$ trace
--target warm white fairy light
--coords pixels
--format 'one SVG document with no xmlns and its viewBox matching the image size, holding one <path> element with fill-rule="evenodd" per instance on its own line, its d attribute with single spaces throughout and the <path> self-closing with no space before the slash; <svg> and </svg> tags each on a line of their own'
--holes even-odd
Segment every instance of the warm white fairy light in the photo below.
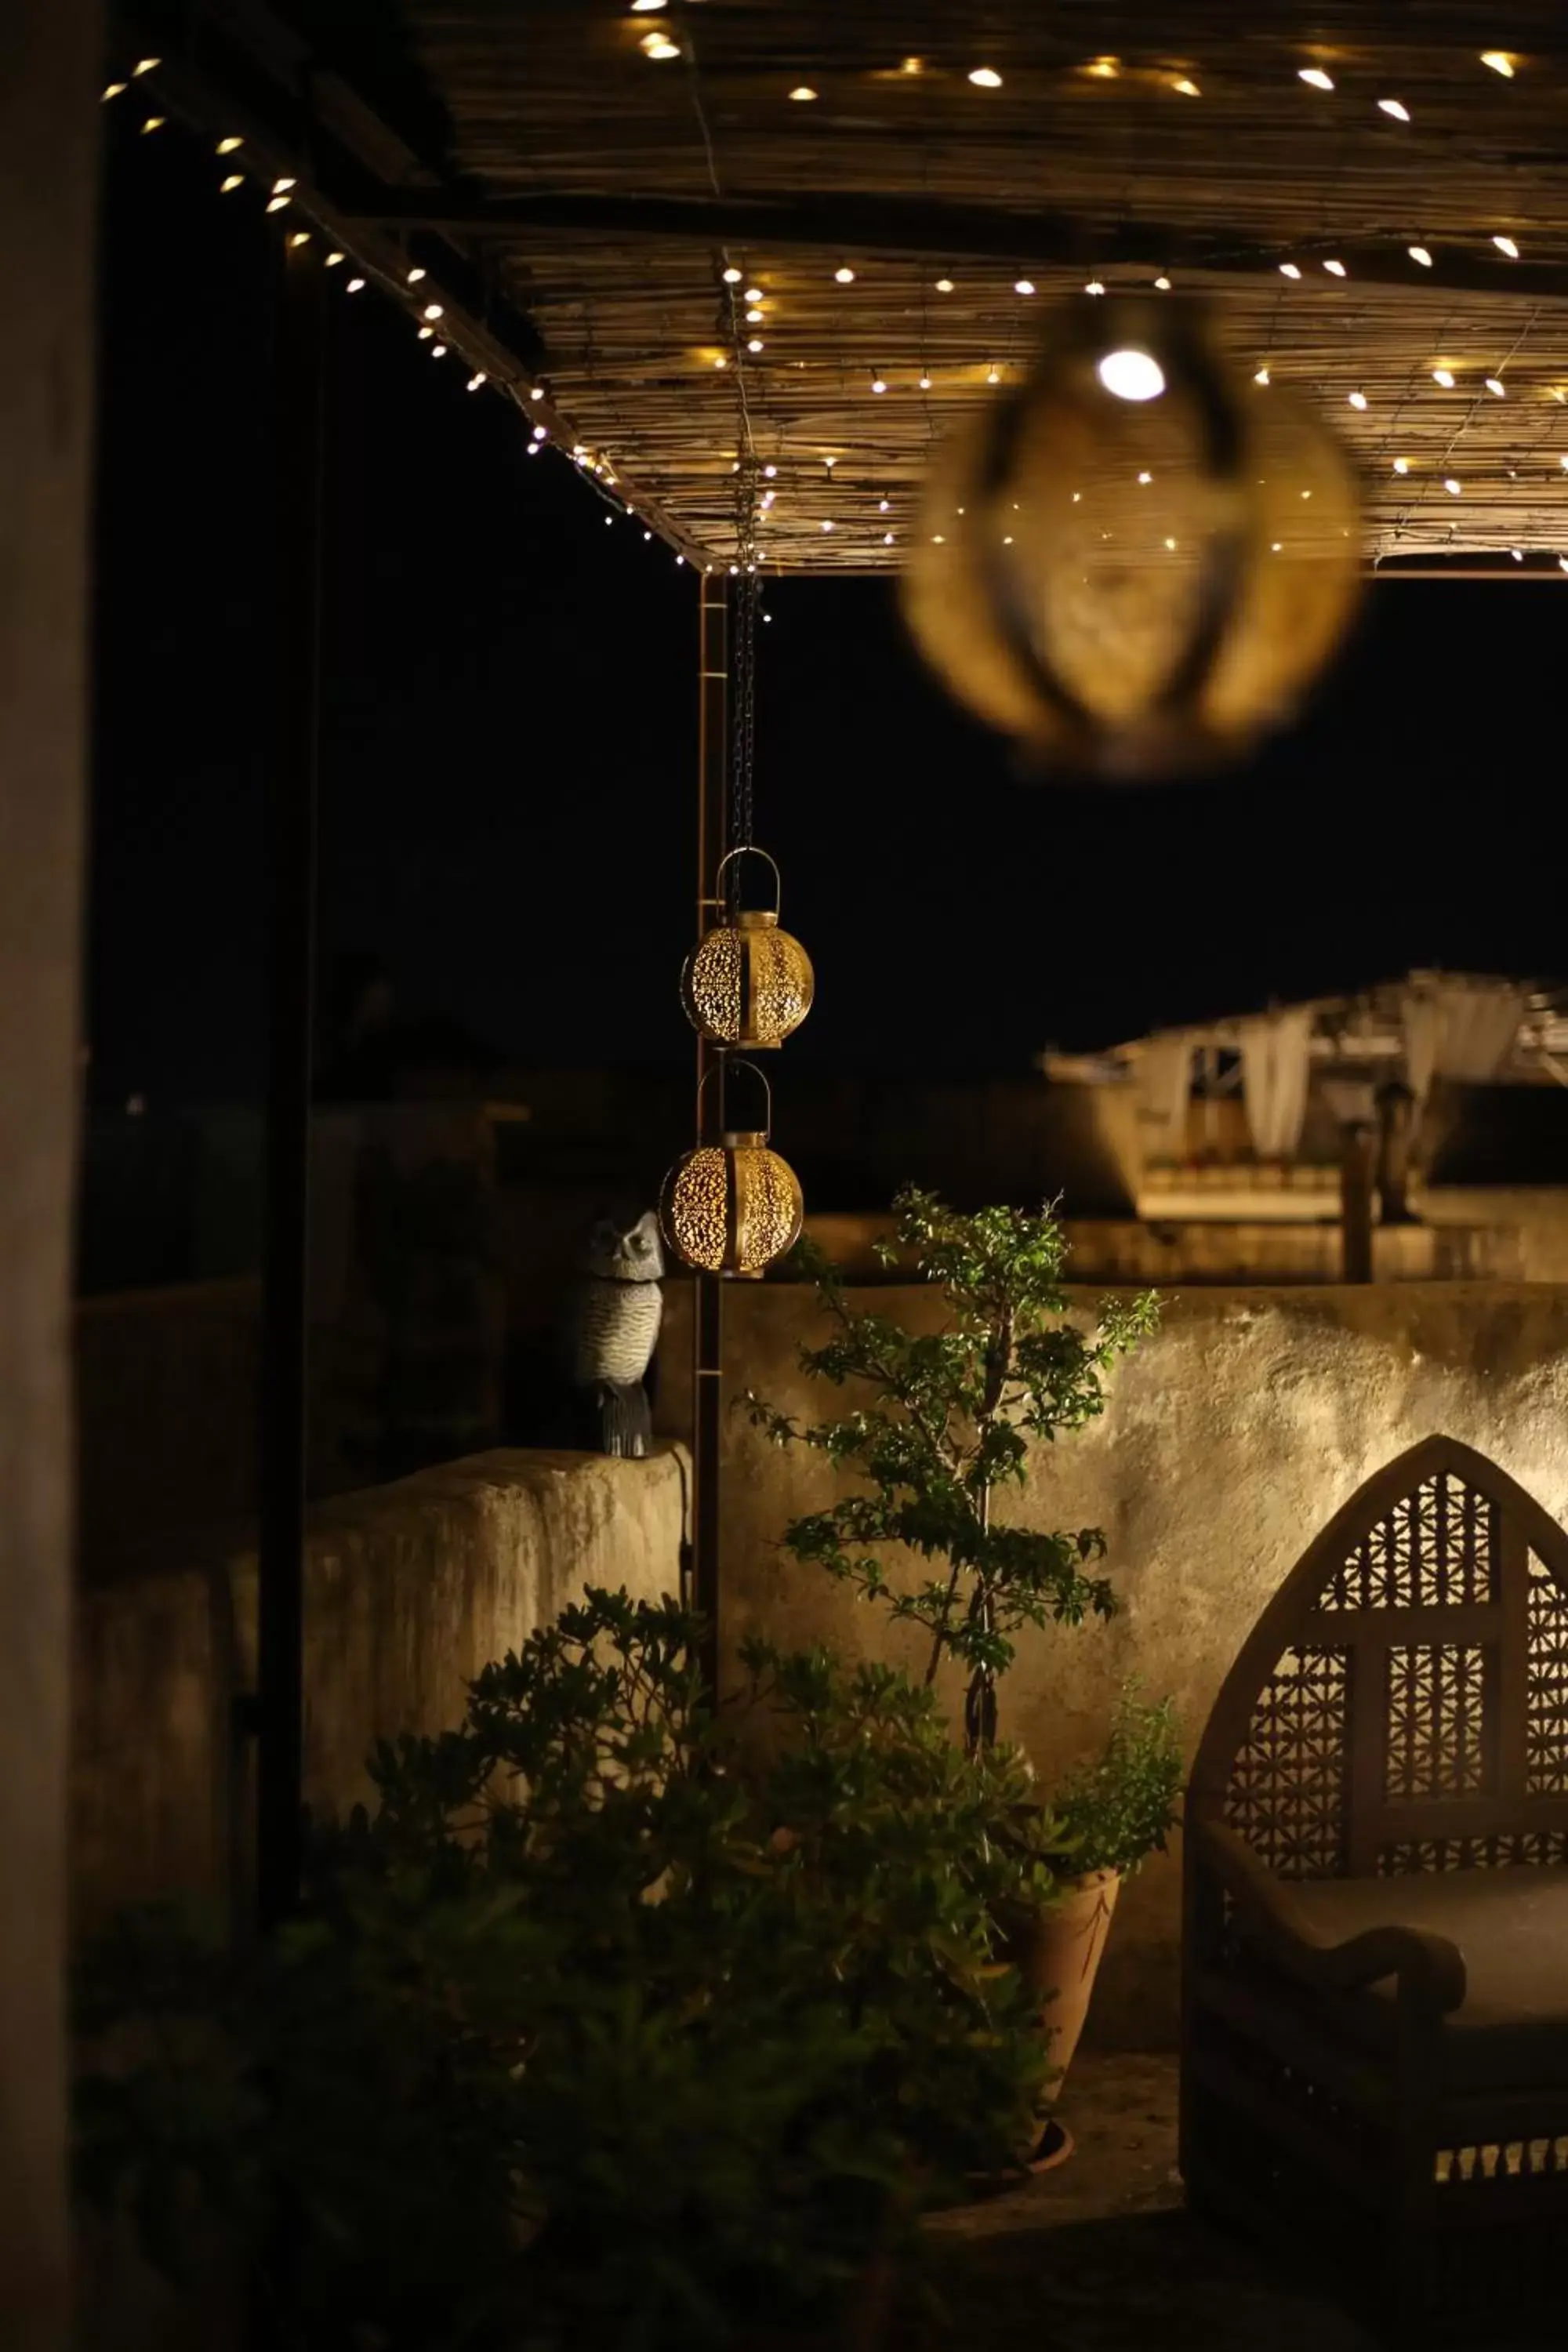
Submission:
<svg viewBox="0 0 1568 2352">
<path fill-rule="evenodd" d="M 1261 386 L 1267 387 L 1271 381 L 1270 371 L 1267 363 L 1259 366 L 1254 373 L 1254 382 Z"/>
<path fill-rule="evenodd" d="M 1109 79 L 1119 78 L 1121 68 L 1121 58 L 1111 55 L 1103 55 L 1088 61 L 1083 69 L 1089 75 L 1094 78 Z"/>
<path fill-rule="evenodd" d="M 431 356 L 437 360 L 444 358 L 447 352 L 447 346 L 442 342 L 437 342 L 433 344 Z"/>
<path fill-rule="evenodd" d="M 1398 99 L 1382 99 L 1377 101 L 1378 109 L 1394 120 L 1403 123 L 1409 123 L 1412 118 L 1407 108 Z"/>
<path fill-rule="evenodd" d="M 1484 379 L 1485 388 L 1495 397 L 1500 399 L 1506 397 L 1506 388 L 1501 380 L 1495 376 L 1489 376 Z"/>
<path fill-rule="evenodd" d="M 744 275 L 739 268 L 730 266 L 723 270 L 722 278 L 724 283 L 731 285 L 739 284 Z"/>
<path fill-rule="evenodd" d="M 663 9 L 667 4 L 667 0 L 631 0 L 631 13 L 654 13 Z"/>
<path fill-rule="evenodd" d="M 165 126 L 166 118 L 156 115 L 150 115 L 144 119 L 141 126 L 142 134 L 153 132 Z"/>
<path fill-rule="evenodd" d="M 932 380 L 929 373 L 922 373 L 918 380 L 919 388 L 922 391 L 929 391 L 932 385 Z"/>
<path fill-rule="evenodd" d="M 952 293 L 954 289 L 954 281 L 945 277 L 935 281 L 935 289 L 939 293 L 947 294 Z"/>
<path fill-rule="evenodd" d="M 422 325 L 417 331 L 417 339 L 423 341 L 434 340 L 435 329 L 429 326 Z"/>
<path fill-rule="evenodd" d="M 753 325 L 763 323 L 764 312 L 759 308 L 753 307 L 745 311 L 745 322 Z"/>
<path fill-rule="evenodd" d="M 113 81 L 104 88 L 100 95 L 102 102 L 108 102 L 124 93 L 130 85 L 124 81 Z"/>
<path fill-rule="evenodd" d="M 266 209 L 268 214 L 276 213 L 287 207 L 291 200 L 285 194 L 275 194 L 268 200 Z"/>
<path fill-rule="evenodd" d="M 468 381 L 466 388 L 470 393 L 477 391 L 488 381 L 485 371 L 478 371 Z"/>
<path fill-rule="evenodd" d="M 878 373 L 872 377 L 870 389 L 874 394 L 881 394 L 886 393 L 888 388 L 886 380 Z"/>
<path fill-rule="evenodd" d="M 1433 378 L 1441 387 L 1447 389 L 1453 388 L 1456 380 L 1453 372 L 1443 366 L 1437 366 L 1431 371 Z"/>
<path fill-rule="evenodd" d="M 237 152 L 243 144 L 243 139 L 236 134 L 225 138 L 216 142 L 216 152 L 219 155 L 226 155 Z"/>
<path fill-rule="evenodd" d="M 1347 396 L 1349 404 L 1358 411 L 1365 411 L 1368 405 L 1367 398 L 1363 391 L 1357 389 L 1351 392 Z"/>
<path fill-rule="evenodd" d="M 644 37 L 639 45 L 646 56 L 652 61 L 667 61 L 680 55 L 679 45 L 665 33 L 657 30 Z"/>
<path fill-rule="evenodd" d="M 1393 459 L 1393 471 L 1402 476 L 1407 474 L 1409 470 L 1409 460 L 1402 456 Z"/>
<path fill-rule="evenodd" d="M 1163 543 L 1167 551 L 1175 552 L 1178 543 L 1175 538 L 1167 536 Z"/>
<path fill-rule="evenodd" d="M 273 194 L 285 194 L 293 190 L 298 184 L 294 176 L 285 175 L 276 179 L 273 184 Z"/>
<path fill-rule="evenodd" d="M 444 314 L 444 306 L 438 302 L 433 302 L 425 306 L 423 314 L 426 320 L 433 321 L 441 318 Z"/>
<path fill-rule="evenodd" d="M 895 534 L 889 530 L 884 534 L 883 544 L 888 545 L 893 544 Z"/>
<path fill-rule="evenodd" d="M 836 456 L 830 455 L 826 455 L 823 461 L 826 468 L 830 471 L 835 467 L 837 461 Z"/>
<path fill-rule="evenodd" d="M 1433 257 L 1429 250 L 1421 245 L 1412 245 L 1407 249 L 1409 256 L 1420 266 L 1426 268 L 1430 268 L 1434 267 Z"/>
<path fill-rule="evenodd" d="M 969 71 L 968 79 L 973 86 L 985 89 L 996 89 L 1001 87 L 1003 79 L 1000 73 L 989 67 L 982 66 Z"/>
<path fill-rule="evenodd" d="M 1087 283 L 1084 291 L 1089 295 L 1092 297 L 1103 296 L 1106 290 L 1103 282 L 1095 278 Z"/>
<path fill-rule="evenodd" d="M 989 370 L 986 378 L 987 384 L 994 385 L 1000 383 L 1000 373 L 994 364 Z"/>
<path fill-rule="evenodd" d="M 1021 278 L 1015 282 L 1014 289 L 1016 294 L 1026 297 L 1034 295 L 1037 289 L 1033 282 L 1026 278 Z"/>
<path fill-rule="evenodd" d="M 1462 485 L 1456 478 L 1450 477 L 1446 478 L 1444 485 L 1446 491 L 1451 495 L 1458 496 L 1462 495 Z"/>
<path fill-rule="evenodd" d="M 1289 260 L 1279 264 L 1280 273 L 1294 280 L 1299 280 L 1302 274 L 1299 266 Z"/>
<path fill-rule="evenodd" d="M 310 232 L 302 230 L 294 232 L 287 239 L 288 246 L 291 248 L 297 249 L 310 242 Z"/>
<path fill-rule="evenodd" d="M 1166 291 L 1172 290 L 1172 279 L 1167 276 L 1163 274 L 1154 278 L 1153 284 L 1156 290 Z"/>
<path fill-rule="evenodd" d="M 763 470 L 764 477 L 768 478 L 773 478 L 776 477 L 777 471 L 776 464 L 771 462 L 764 464 Z"/>
<path fill-rule="evenodd" d="M 815 89 L 805 85 L 799 85 L 790 90 L 788 94 L 791 100 L 797 102 L 808 102 L 816 100 L 818 94 Z"/>
<path fill-rule="evenodd" d="M 1298 78 L 1307 84 L 1321 91 L 1331 91 L 1335 88 L 1331 77 L 1322 68 L 1310 67 L 1299 69 Z"/>
<path fill-rule="evenodd" d="M 1342 261 L 1336 258 L 1325 258 L 1322 266 L 1326 272 L 1341 278 L 1345 278 L 1347 274 L 1346 267 Z"/>
<path fill-rule="evenodd" d="M 324 267 L 331 268 L 342 265 L 347 257 L 342 250 L 334 249 L 329 251 L 324 257 Z"/>
<path fill-rule="evenodd" d="M 1176 93 L 1194 98 L 1200 97 L 1202 93 L 1198 85 L 1188 77 L 1182 77 L 1173 81 L 1172 88 Z"/>
<path fill-rule="evenodd" d="M 548 436 L 548 427 L 542 424 L 533 426 L 531 436 L 532 439 L 537 442 L 546 439 Z"/>
<path fill-rule="evenodd" d="M 416 285 L 423 280 L 428 274 L 424 266 L 415 265 L 406 271 L 405 281 L 410 286 Z"/>
<path fill-rule="evenodd" d="M 1502 234 L 1494 234 L 1491 241 L 1496 248 L 1510 259 L 1519 259 L 1519 247 L 1511 236 Z"/>
<path fill-rule="evenodd" d="M 1512 559 L 1515 562 L 1522 562 L 1523 558 L 1521 551 L 1516 547 L 1509 551 Z"/>
<path fill-rule="evenodd" d="M 1140 486 L 1148 486 L 1152 483 L 1152 473 L 1147 470 L 1141 470 L 1137 476 L 1137 480 Z"/>
<path fill-rule="evenodd" d="M 742 298 L 746 303 L 752 305 L 761 305 L 765 299 L 763 289 L 753 285 L 746 289 Z"/>
<path fill-rule="evenodd" d="M 233 173 L 225 177 L 220 185 L 220 193 L 227 194 L 236 191 L 245 184 L 244 175 L 240 173 Z"/>
<path fill-rule="evenodd" d="M 138 61 L 132 70 L 132 79 L 140 78 L 158 68 L 162 61 L 160 58 L 154 56 L 145 58 Z"/>
<path fill-rule="evenodd" d="M 357 276 L 347 281 L 345 291 L 351 294 L 355 294 L 364 289 L 366 279 L 361 276 Z"/>
<path fill-rule="evenodd" d="M 821 530 L 826 533 L 831 532 L 835 527 L 833 520 L 824 519 L 821 523 Z"/>
<path fill-rule="evenodd" d="M 764 348 L 763 339 L 757 337 L 752 337 L 747 341 L 746 350 L 752 354 L 761 353 Z"/>
<path fill-rule="evenodd" d="M 1515 69 L 1512 54 L 1497 50 L 1480 53 L 1480 61 L 1505 79 L 1513 78 Z"/>
</svg>

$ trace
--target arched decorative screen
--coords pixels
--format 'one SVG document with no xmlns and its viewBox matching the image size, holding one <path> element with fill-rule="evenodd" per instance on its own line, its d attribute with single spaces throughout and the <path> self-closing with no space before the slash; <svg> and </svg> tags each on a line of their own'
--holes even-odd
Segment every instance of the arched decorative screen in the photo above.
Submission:
<svg viewBox="0 0 1568 2352">
<path fill-rule="evenodd" d="M 1279 1876 L 1300 1878 L 1568 1861 L 1568 1537 L 1511 1478 L 1475 1451 L 1441 1436 L 1427 1441 L 1373 1475 L 1315 1540 L 1258 1624 L 1226 1682 L 1200 1751 L 1191 1800 L 1199 1815 L 1225 1820 Z"/>
</svg>

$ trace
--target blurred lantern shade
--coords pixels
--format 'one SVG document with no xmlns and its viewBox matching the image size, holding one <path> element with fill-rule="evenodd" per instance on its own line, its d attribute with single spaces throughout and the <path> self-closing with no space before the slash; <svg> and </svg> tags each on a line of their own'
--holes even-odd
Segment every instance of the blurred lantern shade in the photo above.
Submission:
<svg viewBox="0 0 1568 2352">
<path fill-rule="evenodd" d="M 730 853 L 721 863 L 715 882 L 715 898 L 721 898 L 724 869 L 733 858 L 749 855 L 762 857 L 773 870 L 776 901 L 772 910 L 738 910 L 731 919 L 708 930 L 687 961 L 681 982 L 682 1003 L 694 1027 L 712 1043 L 748 1050 L 777 1048 L 802 1024 L 812 1007 L 815 982 L 810 959 L 801 943 L 779 926 L 778 868 L 767 853 L 749 848 Z"/>
<path fill-rule="evenodd" d="M 1202 307 L 1123 295 L 1058 314 L 1028 377 L 938 453 L 904 585 L 905 614 L 926 659 L 970 709 L 1055 764 L 1129 778 L 1153 778 L 1235 757 L 1289 715 L 1331 656 L 1358 596 L 1360 545 L 1358 485 L 1349 458 L 1329 428 L 1279 387 L 1263 385 L 1220 344 Z"/>
<path fill-rule="evenodd" d="M 764 1131 L 731 1131 L 717 1145 L 702 1144 L 682 1155 L 666 1177 L 660 1206 L 662 1226 L 673 1252 L 683 1263 L 703 1273 L 756 1279 L 797 1240 L 805 1209 L 799 1181 L 786 1161 L 769 1148 Z"/>
</svg>

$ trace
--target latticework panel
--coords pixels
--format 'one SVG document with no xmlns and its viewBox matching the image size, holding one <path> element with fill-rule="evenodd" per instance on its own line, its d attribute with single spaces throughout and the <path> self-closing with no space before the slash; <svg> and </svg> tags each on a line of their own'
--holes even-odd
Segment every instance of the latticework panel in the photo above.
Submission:
<svg viewBox="0 0 1568 2352">
<path fill-rule="evenodd" d="M 1568 1864 L 1568 1832 L 1525 1831 L 1401 1841 L 1383 1846 L 1377 1855 L 1377 1869 L 1380 1875 L 1395 1876 L 1422 1872 L 1520 1866 L 1553 1866 Z"/>
<path fill-rule="evenodd" d="M 1400 1500 L 1359 1541 L 1325 1589 L 1319 1604 L 1323 1611 L 1406 1608 L 1486 1603 L 1493 1600 L 1499 1513 L 1497 1505 L 1450 1472 L 1438 1472 Z"/>
<path fill-rule="evenodd" d="M 1568 1600 L 1543 1565 L 1532 1553 L 1529 1559 L 1526 1728 L 1526 1792 L 1531 1795 L 1568 1795 Z"/>
<path fill-rule="evenodd" d="M 1247 1738 L 1232 1766 L 1226 1802 L 1226 1822 L 1272 1870 L 1288 1878 L 1333 1876 L 1343 1867 L 1346 1838 L 1346 1768 L 1349 1691 L 1348 1653 L 1338 1649 L 1289 1650 L 1282 1654 L 1257 1698 Z"/>
<path fill-rule="evenodd" d="M 1388 1798 L 1398 1800 L 1474 1795 L 1482 1791 L 1486 1779 L 1486 1653 L 1479 1644 L 1391 1645 L 1388 1653 L 1387 1727 L 1385 1786 Z"/>
</svg>

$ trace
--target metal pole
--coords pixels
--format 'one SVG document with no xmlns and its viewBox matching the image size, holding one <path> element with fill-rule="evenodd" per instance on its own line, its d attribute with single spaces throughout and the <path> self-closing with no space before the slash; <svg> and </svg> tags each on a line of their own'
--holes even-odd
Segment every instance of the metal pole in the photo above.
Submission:
<svg viewBox="0 0 1568 2352">
<path fill-rule="evenodd" d="M 306 1474 L 306 1302 L 319 711 L 325 312 L 321 272 L 306 247 L 283 254 L 275 326 L 273 730 L 268 791 L 268 841 L 269 1009 L 258 1507 L 257 1890 L 258 1924 L 266 1931 L 298 1903 L 302 1852 L 302 1679 L 303 1555 Z"/>
<path fill-rule="evenodd" d="M 705 1679 L 710 1691 L 717 1691 L 720 1555 L 720 1463 L 722 1424 L 722 1283 L 718 1276 L 699 1272 L 694 1278 L 692 1444 L 693 1466 L 691 1602 L 706 1618 Z M 714 877 L 726 846 L 728 756 L 728 591 L 726 576 L 703 574 L 700 583 L 700 695 L 696 930 L 699 938 L 718 913 Z M 700 1037 L 697 1045 L 695 1122 L 698 1138 L 723 1128 L 723 1054 Z"/>
</svg>

